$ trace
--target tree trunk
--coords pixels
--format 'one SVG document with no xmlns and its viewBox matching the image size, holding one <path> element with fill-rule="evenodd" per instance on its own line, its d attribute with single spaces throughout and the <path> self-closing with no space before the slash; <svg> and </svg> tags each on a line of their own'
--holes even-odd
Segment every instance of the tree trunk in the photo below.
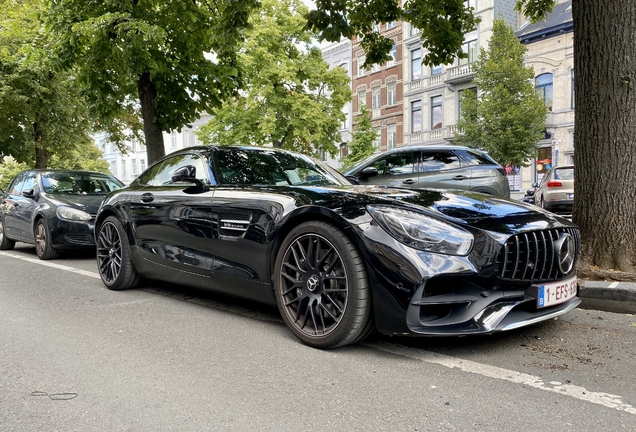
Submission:
<svg viewBox="0 0 636 432">
<path fill-rule="evenodd" d="M 636 40 L 636 2 L 617 0 L 594 1 L 590 0 L 573 0 L 575 93 L 575 195 L 573 219 L 581 227 L 582 239 L 583 265 L 633 272 L 636 261 L 636 200 L 634 196 L 634 186 L 636 182 Z"/>
<path fill-rule="evenodd" d="M 151 79 L 149 71 L 141 74 L 137 83 L 139 99 L 140 100 L 142 116 L 143 120 L 148 162 L 150 164 L 161 158 L 165 155 L 165 151 L 163 139 L 163 132 L 157 121 L 158 115 L 156 107 L 157 97 L 157 91 L 155 86 Z"/>
<path fill-rule="evenodd" d="M 49 154 L 45 144 L 43 140 L 43 135 L 41 127 L 41 122 L 36 121 L 33 125 L 34 130 L 35 152 L 35 169 L 46 169 L 48 164 Z"/>
</svg>

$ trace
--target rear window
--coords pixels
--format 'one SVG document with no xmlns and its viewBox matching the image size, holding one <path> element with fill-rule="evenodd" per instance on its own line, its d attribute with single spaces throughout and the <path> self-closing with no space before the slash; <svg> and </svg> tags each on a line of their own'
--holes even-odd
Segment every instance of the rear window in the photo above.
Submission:
<svg viewBox="0 0 636 432">
<path fill-rule="evenodd" d="M 554 171 L 554 179 L 557 180 L 574 180 L 574 170 L 571 166 L 570 168 L 556 168 Z"/>
<path fill-rule="evenodd" d="M 469 150 L 461 152 L 463 161 L 469 165 L 500 165 L 495 161 L 486 153 L 481 151 L 475 150 Z"/>
</svg>

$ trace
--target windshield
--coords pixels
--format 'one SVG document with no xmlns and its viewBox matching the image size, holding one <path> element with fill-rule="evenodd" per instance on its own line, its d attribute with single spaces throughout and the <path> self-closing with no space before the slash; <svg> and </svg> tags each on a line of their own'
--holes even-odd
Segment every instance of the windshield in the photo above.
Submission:
<svg viewBox="0 0 636 432">
<path fill-rule="evenodd" d="M 215 161 L 216 169 L 221 184 L 257 185 L 277 185 L 306 186 L 317 185 L 322 186 L 351 184 L 343 176 L 323 163 L 303 155 L 280 151 L 252 149 L 221 148 L 215 152 Z"/>
<path fill-rule="evenodd" d="M 104 195 L 110 192 L 125 186 L 115 178 L 95 173 L 50 172 L 42 175 L 42 186 L 45 193 L 52 194 L 91 195 Z"/>
</svg>

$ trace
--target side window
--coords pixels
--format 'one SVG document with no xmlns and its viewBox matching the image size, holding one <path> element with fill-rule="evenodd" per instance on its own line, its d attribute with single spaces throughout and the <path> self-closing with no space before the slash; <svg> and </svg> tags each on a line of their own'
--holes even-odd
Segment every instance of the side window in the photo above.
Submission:
<svg viewBox="0 0 636 432">
<path fill-rule="evenodd" d="M 422 161 L 420 167 L 420 172 L 427 172 L 447 170 L 460 168 L 459 158 L 452 152 L 448 151 L 438 151 L 436 152 L 422 152 Z"/>
<path fill-rule="evenodd" d="M 153 186 L 172 185 L 172 175 L 177 169 L 186 165 L 193 165 L 196 169 L 196 177 L 205 184 L 210 184 L 207 166 L 204 161 L 200 156 L 191 154 L 181 154 L 165 160 L 161 163 L 156 165 L 146 172 L 139 179 L 140 184 L 145 185 Z"/>
<path fill-rule="evenodd" d="M 27 174 L 28 173 L 24 172 L 17 175 L 9 187 L 8 190 L 10 195 L 20 195 L 24 182 L 24 180 Z"/>
<path fill-rule="evenodd" d="M 390 156 L 379 160 L 372 164 L 371 166 L 375 167 L 378 171 L 378 176 L 387 176 L 407 174 L 412 174 L 414 170 L 413 157 L 412 153 L 402 153 Z"/>
<path fill-rule="evenodd" d="M 35 172 L 29 172 L 31 173 L 27 173 L 25 180 L 22 187 L 21 193 L 27 190 L 31 189 L 35 190 L 37 186 L 37 176 Z"/>
<path fill-rule="evenodd" d="M 469 150 L 464 152 L 461 151 L 459 152 L 462 158 L 462 161 L 470 165 L 498 165 L 490 156 L 485 153 L 480 152 L 476 150 Z"/>
</svg>

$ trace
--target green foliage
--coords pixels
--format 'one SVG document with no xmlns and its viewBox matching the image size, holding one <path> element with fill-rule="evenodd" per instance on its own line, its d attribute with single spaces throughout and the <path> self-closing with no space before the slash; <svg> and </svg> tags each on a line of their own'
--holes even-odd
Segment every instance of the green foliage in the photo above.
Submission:
<svg viewBox="0 0 636 432">
<path fill-rule="evenodd" d="M 524 54 L 526 49 L 515 36 L 513 31 L 502 19 L 496 19 L 493 26 L 493 34 L 487 51 L 482 48 L 478 60 L 471 65 L 476 74 L 474 80 L 479 90 L 479 95 L 474 91 L 463 91 L 461 103 L 461 117 L 456 126 L 464 132 L 457 137 L 457 143 L 484 149 L 499 163 L 527 166 L 531 158 L 535 157 L 537 152 L 536 143 L 541 139 L 546 120 L 546 108 L 541 98 L 536 95 L 532 82 L 534 72 L 532 68 L 524 66 Z"/>
<path fill-rule="evenodd" d="M 543 20 L 551 13 L 553 8 L 555 4 L 555 0 L 518 0 L 515 9 L 522 14 L 530 19 L 534 22 L 537 22 Z"/>
<path fill-rule="evenodd" d="M 308 13 L 308 29 L 319 32 L 320 38 L 334 42 L 339 41 L 341 36 L 348 38 L 355 36 L 361 40 L 361 44 L 367 53 L 365 65 L 369 66 L 389 60 L 388 53 L 394 42 L 373 29 L 375 23 L 385 23 L 400 19 L 409 22 L 421 31 L 422 46 L 428 51 L 422 61 L 429 66 L 452 63 L 456 57 L 467 57 L 461 50 L 465 33 L 475 29 L 479 19 L 474 16 L 471 10 L 465 8 L 463 0 L 410 0 L 399 2 L 395 0 L 316 0 L 316 9 Z"/>
<path fill-rule="evenodd" d="M 363 103 L 360 107 L 361 114 L 356 118 L 357 122 L 356 127 L 353 133 L 352 141 L 348 145 L 348 153 L 346 157 L 342 159 L 343 165 L 342 172 L 370 156 L 376 151 L 373 142 L 377 136 L 377 132 L 372 126 L 370 112 Z"/>
<path fill-rule="evenodd" d="M 71 73 L 56 72 L 52 64 L 52 53 L 48 50 L 49 36 L 43 31 L 40 16 L 42 9 L 42 2 L 38 0 L 15 1 L 11 0 L 0 0 L 0 89 L 0 110 L 3 114 L 3 119 L 0 123 L 0 155 L 13 155 L 17 160 L 43 168 L 46 166 L 48 155 L 73 148 L 80 142 L 87 139 L 90 123 L 86 115 L 86 106 Z"/>
<path fill-rule="evenodd" d="M 141 111 L 148 152 L 149 163 L 164 154 L 162 132 L 180 129 L 197 118 L 201 112 L 220 106 L 221 101 L 234 95 L 241 82 L 236 59 L 237 44 L 242 40 L 250 12 L 258 5 L 258 0 L 179 1 L 157 0 L 134 1 L 124 0 L 99 1 L 75 0 L 45 0 L 49 8 L 47 18 L 48 27 L 57 38 L 53 47 L 62 67 L 76 67 L 76 77 L 90 101 L 91 112 L 109 132 L 120 132 L 131 124 L 125 119 L 134 119 L 134 113 Z"/>
<path fill-rule="evenodd" d="M 14 158 L 10 156 L 5 156 L 0 162 L 0 188 L 6 191 L 8 186 L 11 181 L 19 172 L 32 168 L 33 167 L 23 162 L 19 162 Z"/>
<path fill-rule="evenodd" d="M 201 141 L 229 145 L 235 144 L 252 145 L 269 145 L 310 154 L 321 148 L 333 155 L 338 150 L 333 143 L 341 140 L 339 129 L 345 116 L 341 109 L 351 98 L 349 79 L 345 71 L 340 68 L 329 69 L 319 50 L 310 46 L 312 36 L 303 29 L 306 23 L 303 17 L 307 10 L 299 0 L 263 0 L 261 10 L 250 17 L 251 28 L 246 31 L 246 39 L 239 49 L 238 65 L 243 73 L 244 86 L 239 96 L 226 101 L 214 111 L 215 116 L 198 132 Z"/>
<path fill-rule="evenodd" d="M 55 168 L 77 170 L 83 170 L 110 173 L 110 166 L 103 158 L 103 153 L 93 142 L 89 140 L 67 151 L 54 154 L 51 158 L 49 165 L 50 168 Z"/>
</svg>

